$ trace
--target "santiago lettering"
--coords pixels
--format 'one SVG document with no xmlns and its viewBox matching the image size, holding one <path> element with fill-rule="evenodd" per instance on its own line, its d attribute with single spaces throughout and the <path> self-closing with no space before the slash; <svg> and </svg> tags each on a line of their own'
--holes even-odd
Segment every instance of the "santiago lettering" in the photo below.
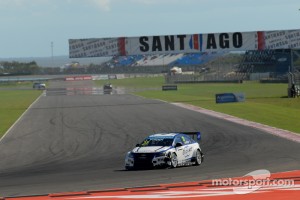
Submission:
<svg viewBox="0 0 300 200">
<path fill-rule="evenodd" d="M 242 47 L 243 43 L 243 40 L 242 33 L 238 32 L 235 33 L 234 34 L 233 32 L 232 37 L 230 41 L 230 37 L 228 33 L 223 33 L 219 34 L 219 47 L 222 49 L 226 49 L 231 47 L 231 44 L 234 48 L 238 48 Z M 215 34 L 208 34 L 207 39 L 207 44 L 206 48 L 209 49 L 217 49 L 217 43 L 215 38 Z M 233 43 L 230 43 L 231 42 Z"/>
<path fill-rule="evenodd" d="M 190 35 L 169 35 L 167 36 L 153 36 L 151 37 L 143 36 L 139 38 L 139 48 L 141 52 L 164 52 L 177 50 L 182 51 L 186 50 L 190 48 L 188 42 L 191 37 Z M 227 33 L 213 34 L 207 34 L 206 36 L 201 34 L 200 40 L 207 39 L 202 44 L 207 50 L 228 49 L 232 48 L 237 49 L 243 47 L 243 36 L 241 32 L 236 32 L 231 34 Z M 177 48 L 176 46 L 177 43 Z"/>
<path fill-rule="evenodd" d="M 175 41 L 175 36 L 164 36 L 164 50 L 166 51 L 173 50 L 171 51 L 175 50 Z M 163 48 L 160 36 L 153 36 L 153 38 L 151 46 L 151 50 L 152 52 L 159 51 L 163 51 Z M 140 50 L 143 52 L 148 52 L 150 49 L 150 44 L 148 43 L 149 39 L 150 38 L 145 36 L 139 38 L 140 46 Z M 178 35 L 176 38 L 178 41 L 179 39 L 179 48 L 180 50 L 184 50 L 184 40 L 186 36 L 187 35 Z"/>
</svg>

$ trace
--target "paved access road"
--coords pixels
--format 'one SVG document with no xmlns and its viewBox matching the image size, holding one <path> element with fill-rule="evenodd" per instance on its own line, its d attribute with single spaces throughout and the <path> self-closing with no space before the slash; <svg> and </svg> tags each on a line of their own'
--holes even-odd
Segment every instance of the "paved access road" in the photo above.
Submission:
<svg viewBox="0 0 300 200">
<path fill-rule="evenodd" d="M 0 196 L 7 196 L 54 193 L 71 191 L 96 190 L 108 188 L 127 187 L 177 182 L 196 181 L 223 177 L 242 176 L 256 169 L 265 169 L 275 172 L 299 169 L 300 163 L 300 144 L 271 135 L 258 130 L 208 116 L 160 101 L 146 99 L 129 94 L 95 95 L 81 93 L 70 95 L 64 95 L 60 92 L 55 92 L 57 88 L 85 88 L 93 87 L 92 82 L 84 81 L 82 83 L 54 82 L 50 84 L 51 90 L 47 96 L 42 96 L 0 142 Z M 171 132 L 175 131 L 202 131 L 202 148 L 205 154 L 205 161 L 200 167 L 185 167 L 174 169 L 168 169 L 129 171 L 124 171 L 124 158 L 126 153 L 145 137 L 150 134 L 158 132 Z"/>
</svg>

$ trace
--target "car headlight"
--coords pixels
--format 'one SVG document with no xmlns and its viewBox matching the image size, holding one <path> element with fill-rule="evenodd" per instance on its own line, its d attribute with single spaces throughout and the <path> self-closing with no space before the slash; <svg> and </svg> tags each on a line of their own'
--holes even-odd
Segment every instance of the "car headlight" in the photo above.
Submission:
<svg viewBox="0 0 300 200">
<path fill-rule="evenodd" d="M 127 155 L 128 158 L 134 158 L 134 156 L 132 152 L 128 152 Z"/>
</svg>

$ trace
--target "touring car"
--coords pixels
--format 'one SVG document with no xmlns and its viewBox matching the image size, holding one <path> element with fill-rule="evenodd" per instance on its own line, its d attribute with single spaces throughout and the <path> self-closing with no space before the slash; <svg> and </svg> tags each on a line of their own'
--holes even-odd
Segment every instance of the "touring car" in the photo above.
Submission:
<svg viewBox="0 0 300 200">
<path fill-rule="evenodd" d="M 104 94 L 111 94 L 113 89 L 113 87 L 111 83 L 106 83 L 103 87 Z"/>
<path fill-rule="evenodd" d="M 136 145 L 136 146 L 133 150 L 128 152 L 125 159 L 125 168 L 128 170 L 139 168 L 148 167 L 166 167 L 175 168 L 179 166 L 190 165 L 200 165 L 203 161 L 204 155 L 200 147 L 201 133 L 199 132 L 184 132 L 180 133 L 159 133 L 152 135 L 148 136 L 142 143 Z"/>
<path fill-rule="evenodd" d="M 44 89 L 42 90 L 46 89 L 46 84 L 44 83 L 37 82 L 33 83 L 33 89 Z"/>
</svg>

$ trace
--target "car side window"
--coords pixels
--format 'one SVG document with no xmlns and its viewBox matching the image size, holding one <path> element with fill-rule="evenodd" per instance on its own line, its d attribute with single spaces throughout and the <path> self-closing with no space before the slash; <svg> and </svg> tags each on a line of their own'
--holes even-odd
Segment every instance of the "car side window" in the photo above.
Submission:
<svg viewBox="0 0 300 200">
<path fill-rule="evenodd" d="M 178 137 L 175 137 L 174 144 L 175 146 L 178 142 L 179 143 L 183 145 L 184 144 L 181 138 L 182 137 L 176 136 Z"/>
<path fill-rule="evenodd" d="M 190 137 L 185 135 L 181 137 L 183 138 L 182 139 L 185 145 L 193 143 L 192 142 L 192 141 Z"/>
<path fill-rule="evenodd" d="M 147 138 L 147 139 L 144 140 L 141 144 L 141 146 L 148 146 L 150 141 L 151 140 Z"/>
</svg>

